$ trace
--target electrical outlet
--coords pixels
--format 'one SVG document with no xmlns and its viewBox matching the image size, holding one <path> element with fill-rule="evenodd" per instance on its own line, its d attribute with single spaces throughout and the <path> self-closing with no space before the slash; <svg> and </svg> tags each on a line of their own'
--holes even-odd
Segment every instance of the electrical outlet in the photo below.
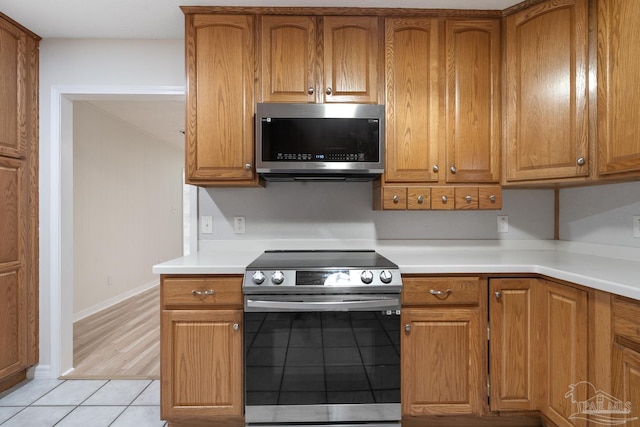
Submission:
<svg viewBox="0 0 640 427">
<path fill-rule="evenodd" d="M 509 229 L 508 218 L 508 216 L 504 215 L 506 216 L 497 216 L 497 227 L 498 233 L 507 233 Z"/>
<path fill-rule="evenodd" d="M 212 216 L 202 216 L 201 219 L 201 232 L 204 234 L 212 234 L 213 232 L 213 220 Z"/>
<path fill-rule="evenodd" d="M 640 215 L 636 216 L 633 216 L 633 234 L 634 238 L 640 238 Z"/>
<path fill-rule="evenodd" d="M 233 232 L 236 234 L 244 234 L 245 232 L 245 217 L 243 216 L 236 216 L 235 218 L 234 216 L 233 228 Z"/>
</svg>

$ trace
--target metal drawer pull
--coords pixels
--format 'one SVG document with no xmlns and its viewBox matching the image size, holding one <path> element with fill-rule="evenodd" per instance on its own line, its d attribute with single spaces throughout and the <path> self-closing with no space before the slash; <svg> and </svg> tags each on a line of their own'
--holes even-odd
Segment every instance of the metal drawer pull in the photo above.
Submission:
<svg viewBox="0 0 640 427">
<path fill-rule="evenodd" d="M 409 324 L 405 324 L 404 328 L 406 332 L 410 332 L 411 330 L 411 325 Z"/>
<path fill-rule="evenodd" d="M 234 323 L 233 326 L 233 330 L 237 331 L 238 329 L 239 331 L 239 325 L 238 323 Z"/>
<path fill-rule="evenodd" d="M 422 195 L 419 195 L 417 199 L 417 202 L 420 204 L 422 204 L 424 200 Z"/>
<path fill-rule="evenodd" d="M 327 87 L 326 92 L 327 95 L 331 95 L 332 93 L 332 89 L 331 87 Z"/>
<path fill-rule="evenodd" d="M 471 195 L 467 195 L 465 198 L 465 199 L 467 203 L 471 203 L 472 199 L 472 196 Z"/>
<path fill-rule="evenodd" d="M 447 202 L 447 196 L 442 196 L 442 202 L 445 203 Z"/>
<path fill-rule="evenodd" d="M 393 197 L 393 201 L 394 203 L 398 203 L 399 201 L 399 197 L 398 195 L 394 195 Z"/>
<path fill-rule="evenodd" d="M 502 293 L 501 291 L 497 291 L 494 293 L 497 299 L 498 299 L 502 297 Z"/>
<path fill-rule="evenodd" d="M 580 167 L 581 166 L 585 165 L 586 161 L 584 157 L 580 157 L 577 159 L 577 163 Z"/>
<path fill-rule="evenodd" d="M 452 167 L 450 169 L 452 174 L 456 174 L 457 170 L 458 169 L 454 166 L 450 166 Z"/>
<path fill-rule="evenodd" d="M 432 289 L 429 291 L 431 295 L 438 296 L 447 296 L 452 293 L 452 291 L 451 289 L 443 290 L 445 291 L 439 290 L 434 290 Z"/>
<path fill-rule="evenodd" d="M 313 87 L 309 87 L 308 90 L 308 94 L 311 95 L 314 93 L 314 89 Z"/>
<path fill-rule="evenodd" d="M 490 195 L 489 198 L 490 202 L 492 202 L 492 203 L 496 201 L 496 196 L 494 195 Z"/>
<path fill-rule="evenodd" d="M 433 172 L 436 173 L 439 171 L 439 167 L 437 164 L 433 166 Z"/>
<path fill-rule="evenodd" d="M 214 295 L 215 293 L 216 292 L 212 289 L 204 291 L 191 290 L 193 291 L 191 293 L 194 295 L 204 296 L 209 295 Z"/>
<path fill-rule="evenodd" d="M 246 163 L 245 166 L 245 170 L 251 170 L 251 163 Z"/>
</svg>

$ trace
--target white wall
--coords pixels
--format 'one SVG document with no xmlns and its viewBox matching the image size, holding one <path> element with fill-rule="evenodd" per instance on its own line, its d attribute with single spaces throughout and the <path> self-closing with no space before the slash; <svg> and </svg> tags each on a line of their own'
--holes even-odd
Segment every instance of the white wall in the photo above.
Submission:
<svg viewBox="0 0 640 427">
<path fill-rule="evenodd" d="M 61 190 L 61 182 L 70 180 L 61 153 L 69 150 L 60 145 L 69 143 L 68 139 L 61 140 L 61 110 L 68 102 L 64 97 L 79 94 L 93 94 L 118 93 L 123 94 L 184 92 L 184 40 L 90 40 L 44 39 L 40 45 L 40 260 L 40 364 L 36 371 L 38 376 L 56 376 L 70 366 L 70 349 L 65 355 L 56 341 L 72 335 L 72 326 L 70 317 L 60 321 L 61 313 L 56 311 L 57 306 L 64 313 L 72 313 L 70 289 L 65 288 L 63 273 L 74 270 L 61 263 L 71 264 L 68 248 L 61 239 L 62 210 L 71 210 L 72 198 Z"/>
<path fill-rule="evenodd" d="M 560 191 L 560 240 L 640 248 L 640 238 L 633 238 L 633 215 L 640 215 L 640 182 L 630 182 L 628 183 L 601 185 L 597 186 L 565 189 Z"/>
<path fill-rule="evenodd" d="M 424 211 L 418 212 L 372 211 L 372 183 L 321 183 L 278 182 L 267 184 L 267 188 L 239 189 L 200 189 L 199 204 L 199 215 L 213 215 L 213 234 L 199 234 L 202 240 L 216 239 L 225 240 L 242 239 L 246 240 L 293 239 L 485 239 L 553 239 L 553 190 L 503 190 L 503 209 L 499 211 Z M 231 224 L 234 216 L 246 216 L 246 234 L 233 234 Z M 509 215 L 509 233 L 497 233 L 497 215 Z"/>
<path fill-rule="evenodd" d="M 158 283 L 160 279 L 151 272 L 152 266 L 163 260 L 182 256 L 182 182 L 184 151 L 147 135 L 125 122 L 113 117 L 84 101 L 75 101 L 73 107 L 73 195 L 74 201 L 73 216 L 74 288 L 73 297 L 74 315 L 86 316 L 111 303 Z"/>
</svg>

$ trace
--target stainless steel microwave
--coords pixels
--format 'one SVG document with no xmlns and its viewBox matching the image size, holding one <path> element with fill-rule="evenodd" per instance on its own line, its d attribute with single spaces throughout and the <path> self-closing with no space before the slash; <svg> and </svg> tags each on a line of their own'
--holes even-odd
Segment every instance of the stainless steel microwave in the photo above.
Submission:
<svg viewBox="0 0 640 427">
<path fill-rule="evenodd" d="M 384 169 L 384 122 L 385 110 L 383 105 L 365 104 L 302 104 L 280 103 L 258 103 L 256 113 L 256 171 L 267 180 L 370 180 L 382 174 Z"/>
</svg>

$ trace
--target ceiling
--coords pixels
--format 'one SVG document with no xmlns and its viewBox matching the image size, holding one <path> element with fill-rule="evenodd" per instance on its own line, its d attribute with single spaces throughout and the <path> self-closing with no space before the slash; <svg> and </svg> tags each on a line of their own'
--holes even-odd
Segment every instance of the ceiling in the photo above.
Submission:
<svg viewBox="0 0 640 427">
<path fill-rule="evenodd" d="M 503 10 L 523 0 L 225 0 L 0 0 L 0 11 L 44 38 L 109 38 L 132 39 L 183 39 L 184 19 L 179 5 L 240 6 L 308 6 L 331 7 L 397 7 L 435 9 L 476 9 Z"/>
</svg>

